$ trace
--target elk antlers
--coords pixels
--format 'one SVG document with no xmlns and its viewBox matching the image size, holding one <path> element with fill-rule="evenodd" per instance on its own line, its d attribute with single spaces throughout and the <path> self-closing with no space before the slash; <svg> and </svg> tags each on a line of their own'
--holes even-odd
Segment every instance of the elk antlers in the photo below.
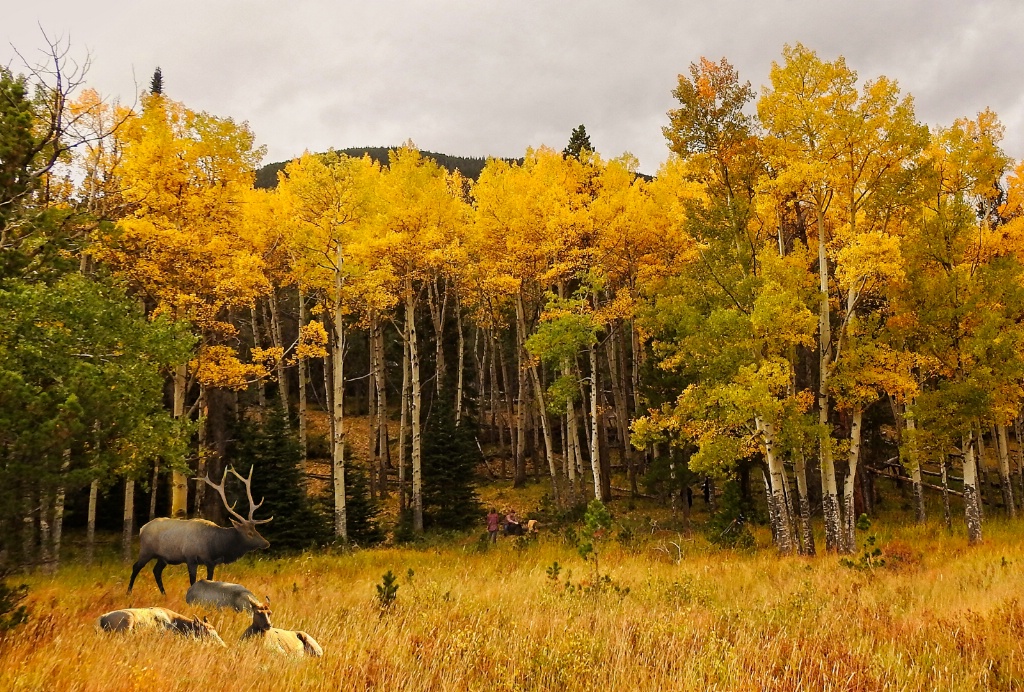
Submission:
<svg viewBox="0 0 1024 692">
<path fill-rule="evenodd" d="M 254 524 L 264 524 L 270 522 L 274 517 L 262 520 L 255 520 L 253 517 L 255 511 L 264 503 L 264 498 L 257 504 L 254 500 L 251 491 L 251 482 L 254 469 L 251 465 L 248 478 L 244 477 L 237 472 L 230 464 L 225 470 L 220 484 L 213 483 L 208 476 L 203 476 L 202 480 L 217 491 L 221 498 L 225 507 L 230 514 L 239 521 L 247 521 Z M 229 506 L 225 494 L 225 486 L 226 478 L 229 472 L 237 477 L 244 484 L 250 508 L 248 519 L 244 518 L 234 510 L 235 503 Z"/>
</svg>

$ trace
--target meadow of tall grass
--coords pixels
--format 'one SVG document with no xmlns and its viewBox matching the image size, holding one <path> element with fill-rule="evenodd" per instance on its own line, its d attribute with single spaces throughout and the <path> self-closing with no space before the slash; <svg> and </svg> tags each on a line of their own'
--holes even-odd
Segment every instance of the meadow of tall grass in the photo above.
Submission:
<svg viewBox="0 0 1024 692">
<path fill-rule="evenodd" d="M 712 547 L 699 537 L 637 530 L 629 541 L 608 536 L 598 548 L 601 579 L 559 535 L 547 534 L 532 542 L 504 539 L 490 550 L 473 536 L 456 537 L 416 546 L 248 559 L 219 569 L 218 578 L 242 583 L 272 601 L 276 626 L 309 631 L 326 650 L 322 659 L 292 659 L 237 640 L 250 619 L 234 612 L 208 612 L 229 649 L 156 633 L 121 636 L 96 631 L 96 616 L 119 607 L 160 605 L 186 614 L 207 612 L 186 605 L 187 574 L 183 567 L 170 567 L 163 573 L 169 595 L 161 597 L 148 570 L 142 574 L 131 597 L 125 595 L 129 566 L 113 559 L 90 566 L 70 565 L 51 575 L 29 574 L 31 620 L 0 641 L 0 690 L 509 690 L 1018 689 L 1024 686 L 1024 546 L 1016 524 L 989 522 L 984 543 L 974 549 L 936 524 L 876 531 L 882 559 L 855 559 L 850 567 L 835 557 L 779 558 L 767 547 L 741 553 Z M 389 569 L 398 577 L 397 600 L 382 611 L 374 588 Z"/>
</svg>

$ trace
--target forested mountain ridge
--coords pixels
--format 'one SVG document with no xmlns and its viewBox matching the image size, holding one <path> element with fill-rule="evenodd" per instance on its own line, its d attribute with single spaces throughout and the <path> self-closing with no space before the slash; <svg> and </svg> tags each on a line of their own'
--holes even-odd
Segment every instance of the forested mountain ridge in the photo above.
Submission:
<svg viewBox="0 0 1024 692">
<path fill-rule="evenodd" d="M 480 174 L 490 157 L 475 157 L 455 156 L 422 150 L 421 154 L 426 158 L 432 159 L 449 172 L 459 171 L 461 175 L 474 181 L 478 179 Z M 380 165 L 388 165 L 390 152 L 400 147 L 351 147 L 334 151 L 355 158 L 360 158 L 365 155 Z M 281 161 L 264 165 L 256 171 L 254 186 L 259 189 L 274 189 L 277 185 L 277 174 L 285 168 L 290 161 Z M 507 162 L 521 163 L 523 159 L 503 158 Z"/>
</svg>

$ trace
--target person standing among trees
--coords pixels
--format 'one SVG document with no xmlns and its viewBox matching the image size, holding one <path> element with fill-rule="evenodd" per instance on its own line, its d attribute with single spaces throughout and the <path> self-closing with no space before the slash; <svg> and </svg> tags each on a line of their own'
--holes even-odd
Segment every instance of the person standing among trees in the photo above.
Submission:
<svg viewBox="0 0 1024 692">
<path fill-rule="evenodd" d="M 500 525 L 500 516 L 495 508 L 492 507 L 486 518 L 489 537 L 491 543 L 496 543 Z"/>
</svg>

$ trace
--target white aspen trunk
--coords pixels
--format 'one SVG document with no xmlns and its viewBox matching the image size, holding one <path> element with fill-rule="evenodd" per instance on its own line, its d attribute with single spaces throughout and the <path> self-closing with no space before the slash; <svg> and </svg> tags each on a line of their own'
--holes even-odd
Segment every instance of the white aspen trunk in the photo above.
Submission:
<svg viewBox="0 0 1024 692">
<path fill-rule="evenodd" d="M 439 394 L 444 389 L 447 372 L 443 344 L 443 336 L 445 313 L 448 295 L 446 287 L 441 298 L 433 278 L 427 280 L 428 296 L 428 305 L 435 334 L 436 384 L 436 390 Z"/>
<path fill-rule="evenodd" d="M 272 287 L 268 299 L 271 315 L 272 334 L 273 346 L 277 349 L 284 349 L 284 345 L 276 293 L 276 289 Z M 282 356 L 276 363 L 279 396 L 286 418 L 289 414 L 289 399 L 284 357 Z"/>
<path fill-rule="evenodd" d="M 556 507 L 562 507 L 557 468 L 554 456 L 553 441 L 548 418 L 542 384 L 538 370 L 535 365 L 529 365 L 529 375 L 533 384 L 534 394 L 538 410 L 545 449 L 545 453 L 552 485 L 552 497 Z M 520 333 L 525 334 L 526 330 L 525 319 L 525 310 L 521 294 L 517 298 L 516 308 L 517 312 L 517 320 L 520 326 Z"/>
<path fill-rule="evenodd" d="M 921 466 L 916 444 L 916 420 L 912 415 L 906 418 L 906 428 L 910 437 L 909 444 L 909 468 L 911 476 L 915 498 L 916 516 L 917 523 L 924 523 L 926 519 Z"/>
<path fill-rule="evenodd" d="M 66 476 L 70 468 L 71 456 L 71 448 L 66 448 L 63 453 L 60 471 L 60 481 L 56 489 L 54 512 L 53 541 L 53 565 L 54 571 L 59 567 L 61 552 L 62 534 L 66 495 L 66 489 L 64 484 Z"/>
<path fill-rule="evenodd" d="M 806 555 L 816 555 L 816 550 L 810 516 L 809 488 L 806 475 L 806 462 L 803 451 L 799 449 L 794 462 L 799 498 L 799 510 L 802 539 L 802 552 Z"/>
<path fill-rule="evenodd" d="M 410 338 L 408 320 L 407 318 L 404 328 L 402 397 L 401 402 L 399 441 L 399 470 L 400 508 L 405 511 L 409 505 L 407 482 L 407 466 L 408 462 L 406 449 L 409 436 L 408 432 L 409 424 L 409 412 L 411 405 L 411 371 L 409 347 Z"/>
<path fill-rule="evenodd" d="M 963 444 L 963 465 L 965 520 L 967 527 L 969 544 L 973 545 L 979 543 L 982 537 L 982 531 L 979 496 L 977 491 L 976 464 L 972 437 L 974 433 L 969 433 Z"/>
<path fill-rule="evenodd" d="M 991 492 L 987 485 L 986 460 L 986 452 L 982 429 L 979 422 L 976 426 L 977 443 L 977 453 L 975 457 L 975 475 L 977 491 L 979 519 L 983 522 L 985 511 L 984 505 L 986 496 Z"/>
<path fill-rule="evenodd" d="M 150 522 L 156 518 L 157 502 L 157 493 L 158 489 L 160 466 L 158 459 L 153 461 L 153 468 L 150 486 L 149 501 L 149 512 L 148 517 Z"/>
<path fill-rule="evenodd" d="M 575 424 L 574 407 L 571 397 L 566 403 L 565 430 L 565 436 L 564 441 L 566 468 L 568 480 L 568 495 L 570 504 L 575 505 L 578 500 L 576 493 L 577 489 L 576 476 L 577 461 L 576 459 L 577 451 L 574 445 L 574 440 L 569 428 Z"/>
<path fill-rule="evenodd" d="M 415 323 L 415 301 L 412 288 L 411 279 L 407 279 L 406 290 L 406 318 L 409 331 L 408 343 L 411 378 L 411 396 L 410 405 L 412 457 L 412 492 L 413 530 L 420 534 L 423 530 L 422 458 L 421 421 L 421 390 L 417 335 Z"/>
<path fill-rule="evenodd" d="M 262 347 L 259 328 L 258 324 L 257 311 L 254 303 L 250 310 L 251 316 L 251 324 L 253 336 L 253 341 L 254 347 L 258 348 Z M 259 410 L 259 415 L 261 419 L 266 407 L 266 396 L 265 385 L 262 378 L 257 380 L 257 387 Z"/>
<path fill-rule="evenodd" d="M 456 290 L 455 299 L 457 334 L 457 341 L 458 347 L 457 364 L 456 415 L 456 425 L 461 423 L 463 403 L 464 387 L 465 351 L 461 303 L 457 289 Z"/>
<path fill-rule="evenodd" d="M 122 557 L 125 562 L 132 562 L 132 542 L 134 531 L 134 490 L 135 482 L 132 478 L 125 481 L 123 522 L 122 539 Z"/>
<path fill-rule="evenodd" d="M 299 358 L 298 363 L 298 409 L 299 439 L 302 457 L 301 464 L 303 494 L 308 493 L 308 439 L 307 416 L 307 402 L 308 365 L 305 358 Z M 301 286 L 298 290 L 298 327 L 300 332 L 307 322 L 306 307 L 306 296 Z"/>
<path fill-rule="evenodd" d="M 951 513 L 950 506 L 948 478 L 948 459 L 944 457 L 941 460 L 941 478 L 943 493 L 944 519 L 948 531 L 952 531 Z"/>
<path fill-rule="evenodd" d="M 996 426 L 997 432 L 997 442 L 999 457 L 999 464 L 1000 482 L 1004 504 L 1010 517 L 1016 519 L 1016 511 L 1010 475 L 1010 466 L 1008 444 L 1005 425 L 1000 424 Z"/>
<path fill-rule="evenodd" d="M 848 456 L 848 469 L 844 485 L 844 507 L 845 532 L 843 550 L 850 555 L 856 551 L 856 541 L 855 528 L 856 524 L 854 500 L 855 482 L 861 444 L 863 411 L 862 407 L 858 405 L 853 412 L 850 436 L 850 446 Z"/>
<path fill-rule="evenodd" d="M 500 342 L 495 341 L 498 358 L 500 364 L 503 387 L 502 392 L 502 398 L 505 410 L 505 420 L 508 430 L 509 448 L 512 454 L 515 470 L 513 475 L 518 478 L 519 460 L 519 449 L 516 441 L 515 430 L 519 424 L 514 411 L 511 390 L 511 381 L 509 375 L 508 363 L 505 357 L 504 350 Z M 524 468 L 524 479 L 525 477 L 525 466 Z"/>
<path fill-rule="evenodd" d="M 516 326 L 517 366 L 518 382 L 518 398 L 516 404 L 516 467 L 514 487 L 520 487 L 526 484 L 526 461 L 525 457 L 527 408 L 526 399 L 527 378 L 524 361 L 525 338 L 522 321 L 517 319 Z M 517 296 L 517 306 L 521 305 L 521 298 Z"/>
<path fill-rule="evenodd" d="M 578 429 L 579 425 L 574 402 L 570 402 L 572 409 L 572 414 L 569 426 L 569 433 L 571 440 L 572 447 L 574 450 L 575 464 L 576 488 L 575 492 L 577 497 L 582 501 L 584 494 L 584 476 L 582 449 Z"/>
<path fill-rule="evenodd" d="M 344 278 L 342 271 L 344 259 L 342 246 L 339 242 L 337 249 L 337 262 L 335 272 L 334 338 L 332 363 L 333 381 L 333 409 L 332 413 L 334 434 L 332 449 L 332 456 L 334 495 L 334 523 L 335 535 L 343 540 L 347 540 L 347 516 L 345 478 L 345 439 L 344 416 L 344 354 L 345 336 L 343 318 L 343 288 Z"/>
<path fill-rule="evenodd" d="M 94 558 L 95 542 L 96 515 L 98 500 L 99 480 L 94 478 L 90 485 L 89 500 L 87 514 L 87 529 L 86 544 L 87 552 L 86 559 L 88 564 L 92 563 Z"/>
<path fill-rule="evenodd" d="M 828 285 L 829 274 L 823 209 L 818 204 L 817 217 L 820 291 L 819 296 L 819 357 L 820 372 L 818 395 L 819 422 L 823 436 L 820 442 L 820 460 L 822 491 L 822 508 L 825 526 L 826 551 L 837 552 L 841 550 L 841 520 L 835 469 L 833 460 L 829 419 L 829 397 L 828 393 L 830 370 L 832 362 L 830 311 Z"/>
<path fill-rule="evenodd" d="M 602 467 L 600 455 L 599 432 L 600 425 L 599 414 L 599 379 L 597 355 L 597 343 L 590 345 L 589 354 L 591 371 L 590 386 L 591 447 L 591 464 L 594 482 L 595 497 L 606 503 L 610 498 L 606 497 L 603 491 L 604 485 L 602 478 Z"/>
<path fill-rule="evenodd" d="M 179 471 L 172 471 L 171 484 L 171 514 L 173 518 L 183 519 L 187 517 L 187 505 L 188 493 L 187 476 Z M 186 379 L 186 365 L 182 364 L 176 367 L 174 375 L 174 386 L 173 415 L 175 419 L 179 419 L 184 415 Z"/>
<path fill-rule="evenodd" d="M 792 524 L 785 492 L 785 472 L 782 462 L 775 453 L 775 432 L 773 424 L 756 416 L 755 421 L 756 428 L 760 432 L 770 476 L 770 487 L 769 492 L 771 501 L 769 507 L 774 510 L 773 515 L 773 533 L 776 538 L 778 551 L 783 554 L 791 554 L 793 550 L 793 543 Z"/>
</svg>

